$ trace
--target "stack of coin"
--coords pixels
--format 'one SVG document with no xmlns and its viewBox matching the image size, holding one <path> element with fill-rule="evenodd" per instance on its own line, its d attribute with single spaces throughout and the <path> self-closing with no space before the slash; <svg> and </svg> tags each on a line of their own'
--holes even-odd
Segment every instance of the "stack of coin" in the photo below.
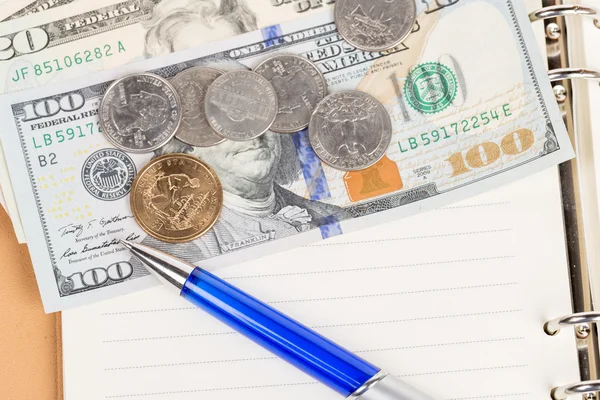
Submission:
<svg viewBox="0 0 600 400">
<path fill-rule="evenodd" d="M 180 140 L 195 146 L 213 146 L 225 140 L 214 132 L 206 122 L 202 105 L 207 88 L 222 72 L 205 68 L 191 68 L 173 78 L 173 84 L 161 77 L 150 73 L 135 74 L 121 78 L 109 86 L 100 105 L 100 123 L 105 136 L 116 148 L 133 153 L 148 153 L 156 150 L 167 144 L 176 134 Z M 130 201 L 133 216 L 142 229 L 153 237 L 162 241 L 178 243 L 190 241 L 202 235 L 212 227 L 221 212 L 223 201 L 223 191 L 220 181 L 210 166 L 197 158 L 186 154 L 169 154 L 155 159 L 139 172 L 132 186 Z"/>
<path fill-rule="evenodd" d="M 327 96 L 327 82 L 317 66 L 305 58 L 290 54 L 280 54 L 265 60 L 252 71 L 240 70 L 225 72 L 205 67 L 193 67 L 179 73 L 169 81 L 152 73 L 141 73 L 126 76 L 109 85 L 100 106 L 100 123 L 107 140 L 121 150 L 133 153 L 149 153 L 159 149 L 175 138 L 194 147 L 212 147 L 229 140 L 238 141 L 254 140 L 269 131 L 285 134 L 296 133 L 308 127 L 310 141 L 318 157 L 331 167 L 346 171 L 362 170 L 371 166 L 383 157 L 391 141 L 391 120 L 384 107 L 373 97 L 358 91 L 341 92 Z M 151 236 L 166 242 L 183 242 L 192 240 L 203 234 L 216 222 L 223 203 L 223 191 L 218 178 L 210 166 L 195 157 L 184 154 L 170 154 L 153 160 L 138 174 L 132 188 L 131 207 L 136 221 Z"/>
</svg>

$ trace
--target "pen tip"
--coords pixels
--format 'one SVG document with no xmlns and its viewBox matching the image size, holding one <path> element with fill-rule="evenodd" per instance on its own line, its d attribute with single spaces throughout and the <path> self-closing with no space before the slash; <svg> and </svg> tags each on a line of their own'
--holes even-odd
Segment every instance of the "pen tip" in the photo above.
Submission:
<svg viewBox="0 0 600 400">
<path fill-rule="evenodd" d="M 121 239 L 120 242 L 123 245 L 130 250 L 133 248 L 133 244 L 130 242 L 126 240 Z"/>
</svg>

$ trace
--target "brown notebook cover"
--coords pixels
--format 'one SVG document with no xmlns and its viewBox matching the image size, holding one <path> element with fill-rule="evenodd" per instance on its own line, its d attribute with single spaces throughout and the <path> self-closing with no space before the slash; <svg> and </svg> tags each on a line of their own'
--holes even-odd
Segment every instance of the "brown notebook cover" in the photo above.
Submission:
<svg viewBox="0 0 600 400">
<path fill-rule="evenodd" d="M 7 400 L 62 400 L 62 363 L 61 340 L 61 322 L 60 313 L 45 314 L 35 278 L 27 246 L 18 244 L 9 217 L 2 208 L 0 214 L 0 398 Z"/>
</svg>

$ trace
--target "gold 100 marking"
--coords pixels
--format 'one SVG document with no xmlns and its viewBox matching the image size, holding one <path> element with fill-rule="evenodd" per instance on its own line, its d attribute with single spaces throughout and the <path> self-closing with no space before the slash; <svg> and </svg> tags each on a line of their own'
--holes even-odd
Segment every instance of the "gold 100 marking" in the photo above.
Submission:
<svg viewBox="0 0 600 400">
<path fill-rule="evenodd" d="M 535 140 L 533 132 L 527 129 L 520 129 L 506 135 L 501 141 L 500 145 L 493 142 L 484 142 L 468 150 L 465 157 L 462 152 L 454 153 L 446 160 L 451 164 L 453 171 L 452 177 L 458 176 L 472 171 L 469 167 L 476 169 L 488 166 L 496 162 L 500 157 L 502 153 L 508 155 L 518 155 L 530 149 L 533 145 Z"/>
</svg>

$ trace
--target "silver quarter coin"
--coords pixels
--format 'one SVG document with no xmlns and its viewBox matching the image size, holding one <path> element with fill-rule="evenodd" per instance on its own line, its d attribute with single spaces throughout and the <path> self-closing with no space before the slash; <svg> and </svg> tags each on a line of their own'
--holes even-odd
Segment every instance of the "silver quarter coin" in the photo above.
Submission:
<svg viewBox="0 0 600 400">
<path fill-rule="evenodd" d="M 385 154 L 390 145 L 392 136 L 392 125 L 390 116 L 382 104 L 375 98 L 365 93 L 357 91 L 344 91 L 327 96 L 317 107 L 311 119 L 309 126 L 309 137 L 311 145 L 319 158 L 332 167 L 346 171 L 354 171 L 366 169 L 379 161 Z"/>
<path fill-rule="evenodd" d="M 341 36 L 352 45 L 362 50 L 373 52 L 387 50 L 400 44 L 410 33 L 416 20 L 416 7 L 415 0 L 337 0 L 335 5 L 334 14 L 336 26 Z"/>
<path fill-rule="evenodd" d="M 181 121 L 181 105 L 179 97 L 171 84 L 162 77 L 149 73 L 140 73 L 123 77 L 109 86 L 99 106 L 100 125 L 105 136 L 114 146 L 128 152 L 135 153 L 146 153 L 151 152 L 161 147 L 169 141 L 175 134 Z"/>
<path fill-rule="evenodd" d="M 224 74 L 215 80 L 208 90 L 205 99 L 205 112 L 209 123 L 216 132 L 227 139 L 238 141 L 244 141 L 253 139 L 262 135 L 271 127 L 277 115 L 278 103 L 275 91 L 269 81 L 259 74 L 249 71 L 233 71 Z"/>
<path fill-rule="evenodd" d="M 203 67 L 193 67 L 181 72 L 171 79 L 171 83 L 176 90 L 181 100 L 182 106 L 182 121 L 176 133 L 176 138 L 190 145 L 200 147 L 209 147 L 221 143 L 226 139 L 215 132 L 206 119 L 204 102 L 207 90 L 212 83 L 224 73 L 215 69 Z"/>
<path fill-rule="evenodd" d="M 268 58 L 253 70 L 269 80 L 275 89 L 277 95 L 279 107 L 277 116 L 270 130 L 281 133 L 295 133 L 307 127 L 313 112 L 317 105 L 327 95 L 327 84 L 324 77 L 316 65 L 304 58 L 296 55 L 283 54 Z"/>
</svg>

